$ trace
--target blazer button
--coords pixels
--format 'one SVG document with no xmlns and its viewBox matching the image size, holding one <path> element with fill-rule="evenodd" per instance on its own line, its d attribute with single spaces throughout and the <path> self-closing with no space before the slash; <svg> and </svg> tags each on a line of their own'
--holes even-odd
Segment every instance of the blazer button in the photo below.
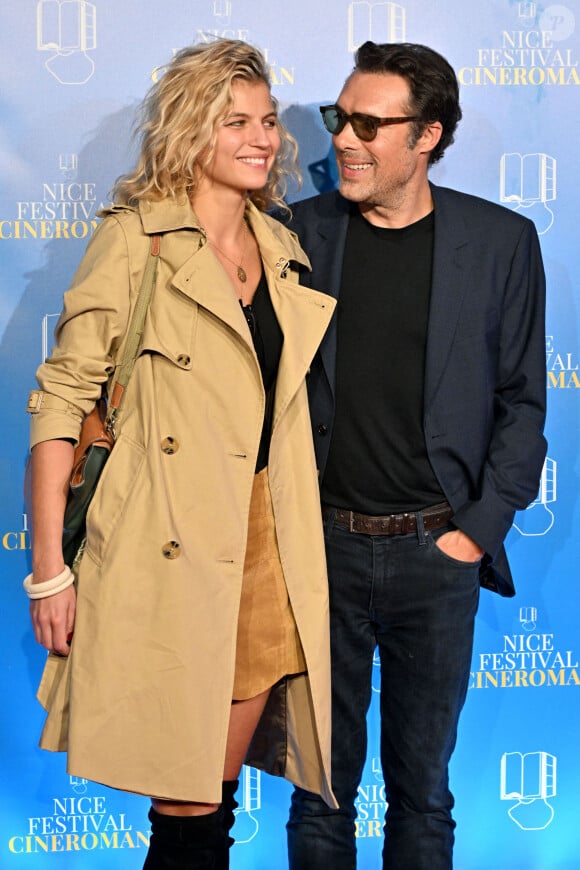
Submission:
<svg viewBox="0 0 580 870">
<path fill-rule="evenodd" d="M 162 548 L 162 553 L 165 558 L 169 560 L 173 560 L 179 557 L 180 553 L 180 544 L 175 541 L 168 541 Z"/>
<path fill-rule="evenodd" d="M 319 435 L 324 436 L 326 435 L 328 431 L 328 427 L 324 424 L 321 423 L 316 426 L 316 431 Z"/>
<path fill-rule="evenodd" d="M 177 360 L 178 363 L 183 366 L 186 366 L 190 364 L 191 360 L 190 356 L 182 353 L 178 355 Z"/>
<path fill-rule="evenodd" d="M 168 455 L 171 455 L 178 451 L 180 446 L 179 441 L 170 435 L 162 440 L 161 445 L 161 451 Z"/>
</svg>

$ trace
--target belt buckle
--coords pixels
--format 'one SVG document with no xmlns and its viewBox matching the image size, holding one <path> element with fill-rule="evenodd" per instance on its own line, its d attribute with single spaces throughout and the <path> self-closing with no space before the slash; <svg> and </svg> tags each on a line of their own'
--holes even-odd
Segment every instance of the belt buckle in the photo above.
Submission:
<svg viewBox="0 0 580 870">
<path fill-rule="evenodd" d="M 349 512 L 349 530 L 350 534 L 355 532 L 354 525 L 354 513 L 351 509 Z"/>
</svg>

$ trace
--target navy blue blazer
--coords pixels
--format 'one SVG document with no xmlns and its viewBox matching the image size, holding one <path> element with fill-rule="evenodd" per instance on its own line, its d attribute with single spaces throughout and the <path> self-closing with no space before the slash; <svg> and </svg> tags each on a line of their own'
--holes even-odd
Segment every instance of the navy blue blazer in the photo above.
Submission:
<svg viewBox="0 0 580 870">
<path fill-rule="evenodd" d="M 509 597 L 515 592 L 503 544 L 516 510 L 523 509 L 536 497 L 546 449 L 543 433 L 546 399 L 545 346 L 545 280 L 539 243 L 534 224 L 524 216 L 482 199 L 431 185 L 435 208 L 434 257 L 426 352 L 423 426 L 428 455 L 443 492 L 454 511 L 453 522 L 485 550 L 480 572 L 482 585 Z M 335 191 L 292 204 L 293 217 L 290 223 L 310 259 L 313 271 L 301 273 L 301 283 L 338 297 L 341 279 L 342 260 L 351 204 Z M 337 324 L 336 312 L 311 368 L 308 382 L 314 439 L 320 478 L 324 473 L 333 425 Z"/>
</svg>

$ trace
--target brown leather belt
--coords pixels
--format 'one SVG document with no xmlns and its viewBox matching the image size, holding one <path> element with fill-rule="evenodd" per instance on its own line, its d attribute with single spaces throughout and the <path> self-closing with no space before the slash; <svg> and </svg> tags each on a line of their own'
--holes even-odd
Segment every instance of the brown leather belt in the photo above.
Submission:
<svg viewBox="0 0 580 870">
<path fill-rule="evenodd" d="M 379 516 L 366 515 L 344 509 L 323 505 L 322 510 L 324 519 L 334 516 L 334 521 L 337 525 L 354 533 L 391 536 L 411 533 L 417 531 L 417 513 L 422 514 L 424 530 L 434 530 L 442 528 L 449 524 L 453 511 L 447 501 L 429 507 L 421 511 Z"/>
</svg>

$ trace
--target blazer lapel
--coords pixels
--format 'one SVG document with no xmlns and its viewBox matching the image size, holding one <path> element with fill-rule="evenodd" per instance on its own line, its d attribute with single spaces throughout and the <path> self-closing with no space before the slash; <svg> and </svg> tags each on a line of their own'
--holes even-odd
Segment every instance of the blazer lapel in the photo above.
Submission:
<svg viewBox="0 0 580 870">
<path fill-rule="evenodd" d="M 305 283 L 326 293 L 338 300 L 341 281 L 342 265 L 351 204 L 336 193 L 336 200 L 332 202 L 332 207 L 327 214 L 316 215 L 316 219 L 310 218 L 314 225 L 307 238 L 301 240 L 308 251 L 312 264 L 312 272 L 305 279 Z M 335 394 L 337 338 L 337 319 L 335 315 L 331 321 L 320 347 L 320 358 L 333 395 Z"/>
<path fill-rule="evenodd" d="M 445 367 L 457 326 L 458 319 L 466 288 L 470 279 L 470 273 L 474 265 L 470 260 L 471 248 L 468 230 L 462 218 L 448 208 L 444 191 L 431 184 L 435 208 L 435 220 L 432 282 L 427 337 L 425 372 L 425 396 L 424 403 L 426 407 L 432 402 Z"/>
</svg>

